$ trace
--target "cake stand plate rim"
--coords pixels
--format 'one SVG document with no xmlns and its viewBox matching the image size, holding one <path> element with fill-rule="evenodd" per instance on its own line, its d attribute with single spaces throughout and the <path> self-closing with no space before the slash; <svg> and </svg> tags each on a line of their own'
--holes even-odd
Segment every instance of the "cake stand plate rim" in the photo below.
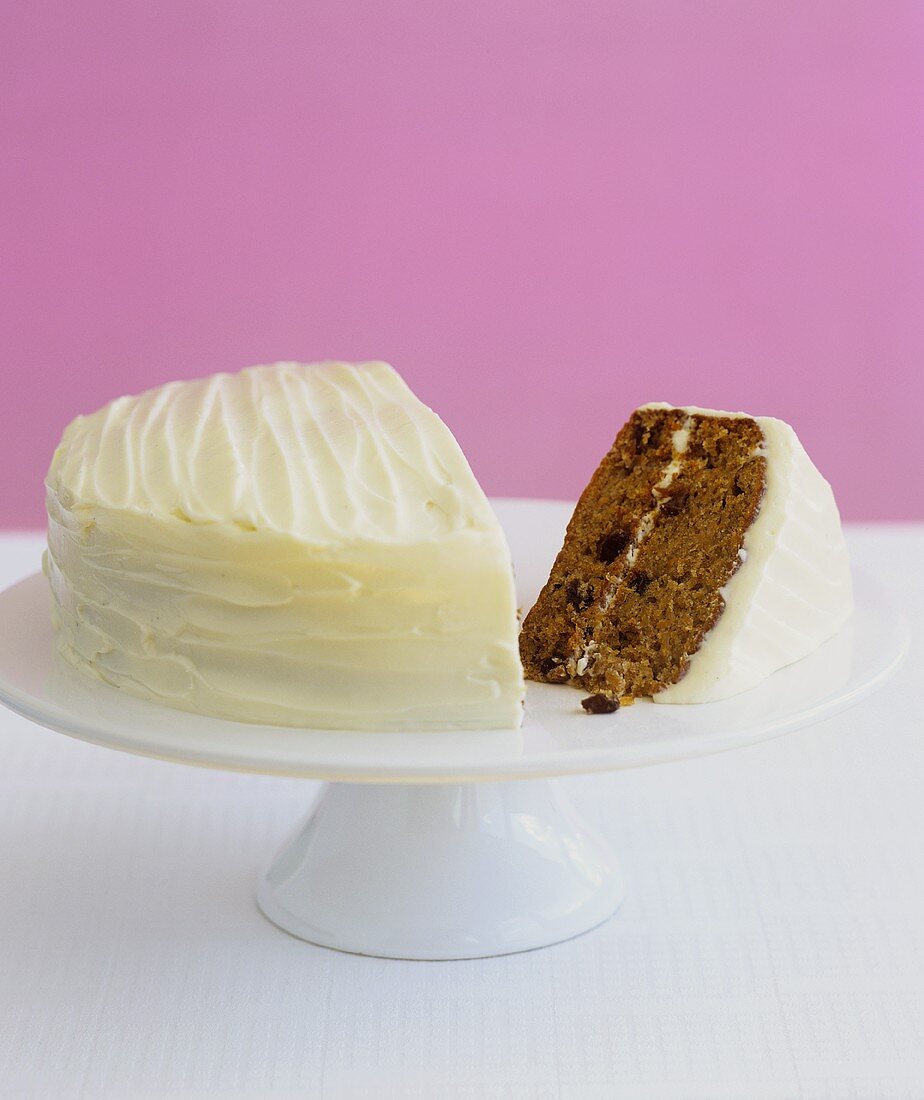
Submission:
<svg viewBox="0 0 924 1100">
<path fill-rule="evenodd" d="M 881 686 L 901 662 L 911 637 L 904 617 L 882 586 L 865 572 L 855 569 L 856 613 L 845 629 L 810 656 L 778 672 L 751 691 L 722 702 L 689 706 L 669 706 L 643 701 L 609 716 L 586 716 L 579 707 L 580 693 L 567 687 L 528 684 L 525 726 L 519 731 L 369 732 L 313 730 L 252 725 L 192 714 L 140 699 L 64 666 L 54 651 L 46 580 L 39 572 L 0 593 L 0 702 L 31 721 L 93 744 L 169 761 L 226 770 L 355 783 L 449 783 L 527 779 L 627 769 L 702 756 L 754 744 L 815 723 L 839 713 Z M 528 607 L 556 551 L 571 505 L 550 501 L 495 501 L 511 542 L 518 573 L 521 603 Z"/>
</svg>

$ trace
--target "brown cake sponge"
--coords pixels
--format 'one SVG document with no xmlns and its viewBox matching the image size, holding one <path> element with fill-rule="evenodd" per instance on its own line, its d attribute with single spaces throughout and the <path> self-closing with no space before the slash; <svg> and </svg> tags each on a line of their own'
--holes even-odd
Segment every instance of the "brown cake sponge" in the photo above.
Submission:
<svg viewBox="0 0 924 1100">
<path fill-rule="evenodd" d="M 521 657 L 528 679 L 569 684 L 625 703 L 635 697 L 651 695 L 683 678 L 692 656 L 725 608 L 721 590 L 740 564 L 744 536 L 757 515 L 765 488 L 766 468 L 761 427 L 747 416 L 715 415 L 666 406 L 645 406 L 633 412 L 580 498 L 548 581 L 524 622 L 520 638 Z"/>
</svg>

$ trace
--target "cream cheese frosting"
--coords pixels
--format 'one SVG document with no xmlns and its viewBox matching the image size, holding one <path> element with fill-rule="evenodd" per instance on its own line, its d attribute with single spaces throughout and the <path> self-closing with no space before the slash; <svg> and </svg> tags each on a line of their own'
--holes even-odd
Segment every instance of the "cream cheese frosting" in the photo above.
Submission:
<svg viewBox="0 0 924 1100">
<path fill-rule="evenodd" d="M 60 653 L 73 665 L 135 694 L 182 709 L 250 722 L 337 729 L 514 728 L 522 718 L 523 681 L 517 650 L 516 604 L 509 551 L 500 525 L 451 432 L 386 363 L 274 364 L 165 386 L 117 401 L 68 425 L 46 478 L 49 538 L 44 567 L 51 585 Z"/>
<path fill-rule="evenodd" d="M 753 417 L 763 433 L 763 453 L 766 459 L 766 483 L 758 515 L 745 535 L 738 568 L 721 592 L 726 607 L 696 652 L 683 679 L 654 695 L 655 702 L 673 704 L 708 702 L 734 695 L 755 686 L 776 670 L 807 656 L 840 630 L 853 613 L 853 598 L 849 558 L 833 491 L 807 454 L 791 425 L 770 417 Z M 684 406 L 687 415 L 743 416 L 747 415 Z M 662 404 L 647 407 L 673 408 Z"/>
</svg>

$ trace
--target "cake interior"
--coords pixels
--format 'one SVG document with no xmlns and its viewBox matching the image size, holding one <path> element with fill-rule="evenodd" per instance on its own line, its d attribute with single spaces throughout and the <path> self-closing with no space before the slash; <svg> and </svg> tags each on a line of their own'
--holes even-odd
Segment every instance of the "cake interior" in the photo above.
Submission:
<svg viewBox="0 0 924 1100">
<path fill-rule="evenodd" d="M 566 683 L 625 702 L 657 692 L 682 679 L 694 654 L 725 608 L 721 590 L 742 562 L 744 537 L 756 517 L 765 488 L 766 468 L 761 427 L 753 418 L 658 407 L 641 407 L 626 423 L 581 496 L 548 581 L 524 623 L 520 638 L 521 656 L 527 678 L 554 683 Z"/>
</svg>

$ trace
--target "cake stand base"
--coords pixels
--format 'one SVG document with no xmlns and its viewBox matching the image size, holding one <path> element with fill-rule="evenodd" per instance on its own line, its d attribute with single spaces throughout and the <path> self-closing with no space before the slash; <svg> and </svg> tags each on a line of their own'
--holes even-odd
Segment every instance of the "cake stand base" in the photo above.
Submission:
<svg viewBox="0 0 924 1100">
<path fill-rule="evenodd" d="M 623 898 L 623 883 L 607 844 L 581 820 L 556 780 L 536 780 L 502 783 L 418 784 L 331 784 L 322 789 L 308 817 L 282 849 L 259 882 L 258 904 L 270 921 L 295 936 L 321 946 L 359 954 L 391 958 L 433 960 L 466 959 L 521 952 L 563 941 L 590 930 L 612 914 Z"/>
</svg>

